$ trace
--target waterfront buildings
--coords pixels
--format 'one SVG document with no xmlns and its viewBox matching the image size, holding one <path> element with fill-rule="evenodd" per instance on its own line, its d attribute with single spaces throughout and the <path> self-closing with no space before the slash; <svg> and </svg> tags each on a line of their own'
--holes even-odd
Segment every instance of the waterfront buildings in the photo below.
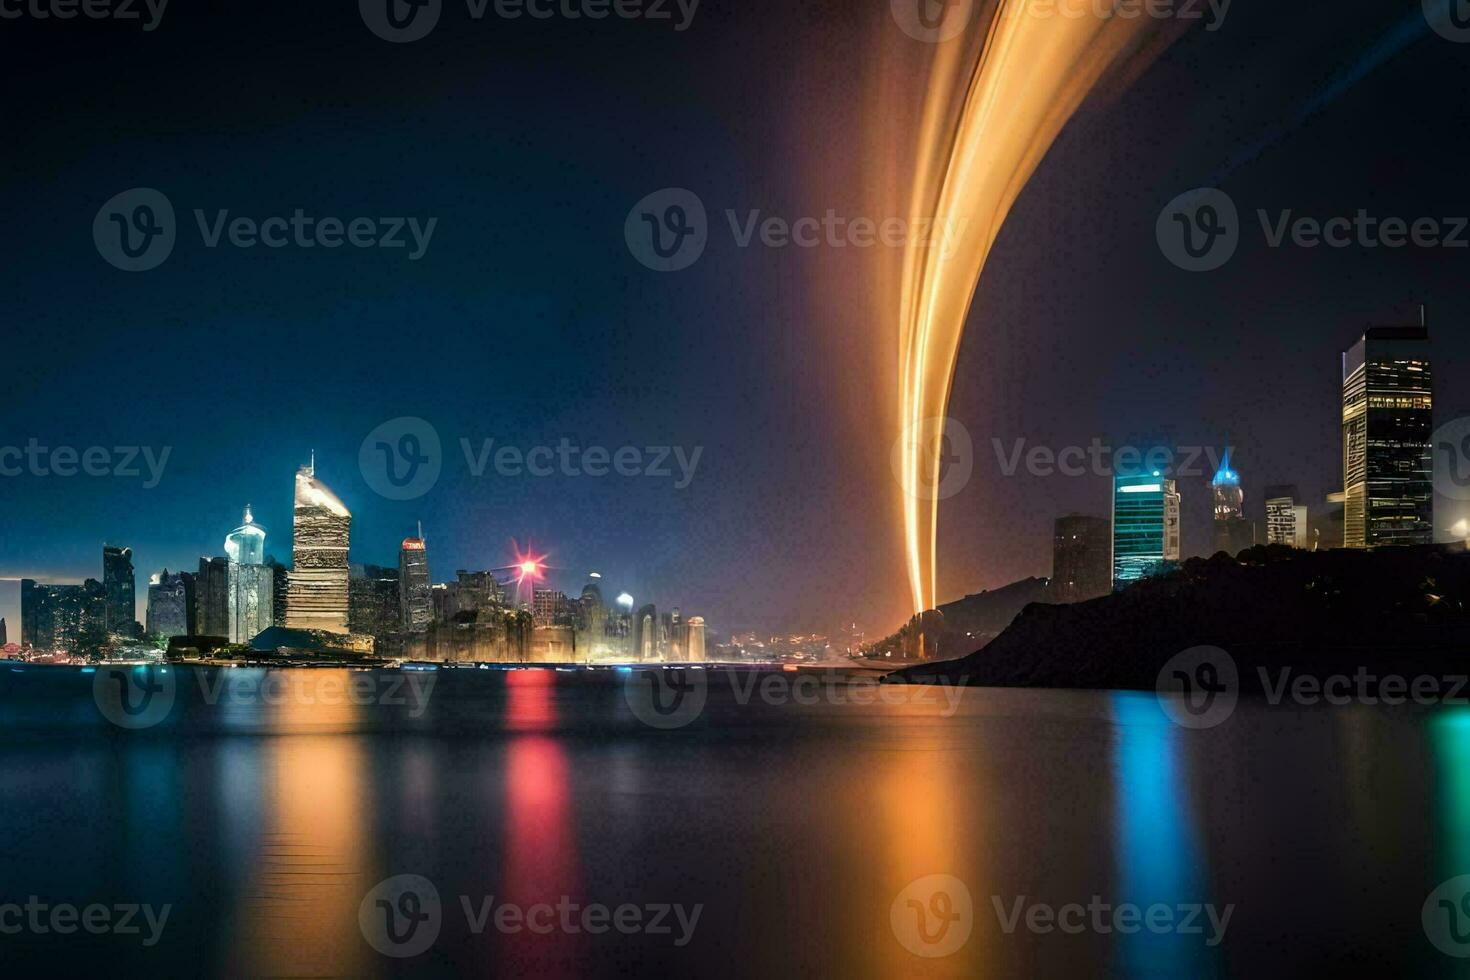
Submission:
<svg viewBox="0 0 1470 980">
<path fill-rule="evenodd" d="M 314 629 L 340 633 L 348 633 L 349 593 L 348 553 L 350 538 L 351 514 L 331 490 L 316 478 L 314 462 L 299 469 L 295 479 L 293 534 L 293 562 L 288 579 L 286 627 L 301 629 Z"/>
<path fill-rule="evenodd" d="M 402 541 L 399 554 L 398 586 L 399 592 L 399 617 L 402 629 L 413 631 L 422 631 L 428 627 L 433 618 L 432 588 L 425 541 L 420 524 L 418 536 L 406 538 Z"/>
<path fill-rule="evenodd" d="M 1157 472 L 1147 475 L 1114 477 L 1112 526 L 1113 530 L 1112 565 L 1113 586 L 1116 591 L 1144 577 L 1157 574 L 1178 563 L 1180 556 L 1180 498 L 1174 481 Z"/>
<path fill-rule="evenodd" d="M 133 637 L 137 635 L 136 610 L 136 583 L 131 548 L 103 546 L 103 578 L 102 583 L 105 593 L 104 616 L 104 628 L 107 633 Z"/>
<path fill-rule="evenodd" d="M 201 557 L 195 582 L 196 612 L 195 618 L 198 635 L 228 638 L 230 631 L 229 559 L 225 557 Z"/>
<path fill-rule="evenodd" d="M 400 570 L 381 566 L 352 564 L 350 568 L 349 589 L 349 629 L 351 633 L 380 638 L 402 630 Z"/>
<path fill-rule="evenodd" d="M 1054 526 L 1053 555 L 1053 569 L 1048 598 L 1055 603 L 1079 602 L 1107 594 L 1112 590 L 1111 547 L 1111 522 L 1105 518 L 1073 514 L 1056 519 Z"/>
<path fill-rule="evenodd" d="M 171 573 L 166 569 L 152 577 L 148 590 L 148 601 L 146 615 L 146 629 L 149 634 L 165 637 L 194 635 L 195 601 L 194 576 L 189 573 Z"/>
<path fill-rule="evenodd" d="M 694 616 L 687 619 L 686 630 L 685 660 L 701 662 L 706 660 L 706 648 L 705 621 L 703 617 Z"/>
<path fill-rule="evenodd" d="M 1344 493 L 1344 546 L 1351 548 L 1431 543 L 1433 539 L 1433 496 L 1431 446 L 1433 397 L 1428 332 L 1421 315 L 1421 326 L 1370 327 L 1342 357 L 1342 422 Z"/>
<path fill-rule="evenodd" d="M 227 598 L 226 635 L 232 643 L 248 643 L 257 635 L 273 625 L 273 569 L 265 563 L 264 554 L 265 530 L 254 523 L 250 508 L 247 504 L 243 517 L 244 523 L 226 536 L 225 545 L 227 560 Z"/>
<path fill-rule="evenodd" d="M 1299 495 L 1296 486 L 1281 485 L 1266 488 L 1265 497 L 1266 527 L 1266 544 L 1281 544 L 1302 549 L 1310 548 L 1308 509 L 1304 504 L 1298 503 Z"/>
<path fill-rule="evenodd" d="M 633 659 L 643 661 L 657 660 L 657 613 L 654 604 L 646 604 L 637 610 L 632 622 Z"/>
<path fill-rule="evenodd" d="M 98 649 L 106 643 L 106 591 L 103 584 L 94 579 L 88 579 L 81 585 L 54 585 L 23 578 L 21 582 L 21 624 L 22 644 L 36 650 L 73 652 L 86 649 Z"/>
</svg>

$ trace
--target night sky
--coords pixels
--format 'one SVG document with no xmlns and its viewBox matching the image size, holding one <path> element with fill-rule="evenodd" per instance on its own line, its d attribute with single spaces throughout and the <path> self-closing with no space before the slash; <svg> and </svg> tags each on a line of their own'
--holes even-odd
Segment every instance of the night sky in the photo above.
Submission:
<svg viewBox="0 0 1470 980">
<path fill-rule="evenodd" d="M 797 216 L 864 212 L 848 181 L 858 162 L 906 151 L 859 128 L 875 46 L 912 46 L 881 0 L 788 4 L 705 0 L 685 32 L 669 21 L 472 20 L 452 1 L 432 35 L 409 45 L 380 41 L 350 3 L 170 4 L 157 30 L 112 21 L 0 20 L 0 72 L 7 94 L 0 158 L 6 380 L 3 445 L 172 447 L 163 478 L 0 477 L 0 577 L 99 578 L 103 542 L 134 547 L 141 615 L 148 574 L 217 554 L 247 501 L 268 531 L 267 552 L 289 559 L 292 475 L 315 449 L 319 476 L 354 512 L 352 560 L 396 565 L 397 543 L 423 520 L 434 578 L 510 562 L 512 537 L 550 555 L 553 583 L 574 594 L 593 569 L 616 591 L 706 616 L 712 627 L 830 628 L 845 616 L 886 632 L 908 613 L 885 428 L 863 405 L 894 386 L 890 338 L 855 329 L 840 305 L 812 301 L 860 282 L 868 257 L 858 251 L 737 249 L 723 210 Z M 940 590 L 944 599 L 1050 570 L 1050 521 L 1068 510 L 1107 514 L 1106 478 L 1003 476 L 992 443 L 1233 445 L 1252 517 L 1267 483 L 1298 483 L 1313 507 L 1340 484 L 1339 355 L 1369 323 L 1413 322 L 1428 303 L 1440 424 L 1470 410 L 1469 248 L 1269 248 L 1254 212 L 1447 218 L 1470 213 L 1465 171 L 1470 47 L 1430 32 L 1415 1 L 1296 5 L 1236 0 L 1218 31 L 1190 30 L 1118 96 L 1090 104 L 1067 128 L 1012 212 L 980 284 L 957 371 L 952 411 L 975 440 L 975 477 L 941 507 Z M 238 214 L 438 218 L 428 250 L 206 248 L 192 209 Z M 580 445 L 704 447 L 691 486 L 649 477 L 473 477 L 459 442 L 554 446 L 563 436 Z M 640 266 L 624 244 L 624 217 L 642 196 L 669 185 L 693 189 L 710 209 L 710 247 L 694 267 L 665 275 Z M 1233 198 L 1243 219 L 1241 247 L 1221 270 L 1192 274 L 1170 265 L 1154 240 L 1159 210 L 1179 193 L 1214 182 Z M 94 215 L 111 196 L 135 186 L 163 190 L 179 215 L 179 243 L 158 269 L 127 274 L 102 261 L 91 237 Z M 358 465 L 359 445 L 377 425 L 403 415 L 428 419 L 443 442 L 442 477 L 422 498 L 393 502 L 373 492 Z M 1210 550 L 1208 477 L 1183 478 L 1186 553 Z M 13 596 L 0 609 L 19 634 Z M 1437 524 L 1460 517 L 1442 500 Z"/>
</svg>

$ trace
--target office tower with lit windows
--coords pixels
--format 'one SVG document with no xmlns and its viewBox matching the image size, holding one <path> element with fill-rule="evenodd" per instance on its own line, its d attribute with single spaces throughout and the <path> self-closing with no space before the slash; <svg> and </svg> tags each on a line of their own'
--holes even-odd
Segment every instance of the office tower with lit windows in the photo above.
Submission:
<svg viewBox="0 0 1470 980">
<path fill-rule="evenodd" d="M 136 636 L 135 578 L 131 548 L 103 546 L 103 586 L 106 594 L 104 610 L 104 628 L 107 633 L 128 636 Z"/>
<path fill-rule="evenodd" d="M 264 561 L 265 530 L 253 522 L 251 510 L 247 504 L 243 517 L 244 523 L 226 536 L 228 610 L 226 635 L 232 643 L 247 643 L 274 623 L 273 568 Z"/>
<path fill-rule="evenodd" d="M 401 569 L 353 563 L 349 570 L 349 610 L 348 625 L 351 633 L 377 637 L 382 637 L 404 630 L 401 581 Z M 426 604 L 432 601 L 425 595 Z"/>
<path fill-rule="evenodd" d="M 1266 488 L 1265 496 L 1266 530 L 1266 544 L 1279 544 L 1302 549 L 1308 548 L 1309 543 L 1307 506 L 1298 502 L 1299 494 L 1297 488 L 1291 485 L 1279 485 Z"/>
<path fill-rule="evenodd" d="M 1118 591 L 1139 579 L 1166 571 L 1178 562 L 1180 557 L 1180 498 L 1174 481 L 1156 473 L 1147 475 L 1114 477 L 1112 528 L 1113 532 L 1112 563 L 1113 588 Z"/>
<path fill-rule="evenodd" d="M 1433 537 L 1433 500 L 1431 443 L 1433 398 L 1428 329 L 1421 314 L 1421 326 L 1370 327 L 1342 357 L 1343 399 L 1344 547 L 1355 548 L 1432 543 Z"/>
<path fill-rule="evenodd" d="M 1215 552 L 1224 552 L 1232 556 L 1254 545 L 1254 527 L 1244 514 L 1244 492 L 1240 484 L 1240 476 L 1230 465 L 1230 453 L 1228 448 L 1211 482 L 1213 503 L 1213 546 Z"/>
<path fill-rule="evenodd" d="M 1048 588 L 1048 601 L 1058 603 L 1080 602 L 1107 594 L 1112 590 L 1111 549 L 1111 523 L 1105 518 L 1073 514 L 1056 519 L 1054 526 L 1053 573 Z"/>
<path fill-rule="evenodd" d="M 418 536 L 403 539 L 400 547 L 398 583 L 399 593 L 399 613 L 402 629 L 414 632 L 425 631 L 433 620 L 432 586 L 427 557 L 426 545 L 420 524 Z"/>
<path fill-rule="evenodd" d="M 348 633 L 349 603 L 349 551 L 351 514 L 336 495 L 315 477 L 314 461 L 300 469 L 295 478 L 293 529 L 293 561 L 288 580 L 286 625 L 291 628 L 320 630 L 338 633 Z"/>
</svg>

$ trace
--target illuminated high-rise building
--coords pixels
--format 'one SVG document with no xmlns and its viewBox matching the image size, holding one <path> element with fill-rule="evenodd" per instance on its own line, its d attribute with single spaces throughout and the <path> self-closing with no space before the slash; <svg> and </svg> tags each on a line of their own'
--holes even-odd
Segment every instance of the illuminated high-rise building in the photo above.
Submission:
<svg viewBox="0 0 1470 980">
<path fill-rule="evenodd" d="M 416 632 L 426 630 L 433 619 L 432 585 L 427 558 L 426 545 L 420 524 L 418 536 L 404 539 L 400 546 L 398 580 L 400 620 L 403 629 Z"/>
<path fill-rule="evenodd" d="M 260 633 L 273 625 L 273 568 L 265 563 L 264 552 L 265 530 L 254 523 L 249 505 L 244 510 L 244 523 L 226 536 L 225 545 L 227 560 L 227 636 L 232 643 L 248 643 Z"/>
<path fill-rule="evenodd" d="M 1266 528 L 1266 540 L 1268 544 L 1280 544 L 1302 549 L 1309 547 L 1307 506 L 1298 503 L 1299 495 L 1297 487 L 1289 485 L 1267 487 L 1265 494 Z"/>
<path fill-rule="evenodd" d="M 131 548 L 103 546 L 103 585 L 106 595 L 104 609 L 104 628 L 107 633 L 131 636 L 136 635 L 135 580 Z"/>
<path fill-rule="evenodd" d="M 1421 313 L 1421 326 L 1369 327 L 1355 345 L 1342 355 L 1343 400 L 1344 546 L 1350 548 L 1432 543 L 1433 537 L 1433 500 L 1431 443 L 1433 398 L 1428 332 Z"/>
<path fill-rule="evenodd" d="M 316 478 L 313 464 L 301 467 L 295 478 L 293 533 L 293 562 L 288 579 L 286 627 L 319 630 L 338 633 L 348 633 L 349 593 L 349 550 L 351 514 L 331 490 Z"/>
<path fill-rule="evenodd" d="M 1241 487 L 1239 474 L 1230 467 L 1230 452 L 1227 448 L 1212 481 L 1214 550 L 1234 556 L 1255 544 L 1253 527 L 1244 514 L 1244 492 Z"/>
<path fill-rule="evenodd" d="M 684 632 L 687 639 L 683 659 L 690 661 L 702 662 L 706 660 L 705 621 L 703 617 L 693 616 L 688 619 L 684 625 Z"/>
<path fill-rule="evenodd" d="M 1144 577 L 1160 573 L 1178 562 L 1180 557 L 1180 496 L 1173 481 L 1156 472 L 1148 475 L 1114 477 L 1112 526 L 1113 532 L 1112 560 L 1114 589 L 1118 590 Z"/>
</svg>

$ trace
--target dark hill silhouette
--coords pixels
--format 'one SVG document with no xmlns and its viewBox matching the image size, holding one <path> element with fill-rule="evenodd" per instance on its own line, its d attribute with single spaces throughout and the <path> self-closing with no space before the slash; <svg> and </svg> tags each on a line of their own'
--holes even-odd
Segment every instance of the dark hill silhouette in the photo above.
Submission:
<svg viewBox="0 0 1470 980">
<path fill-rule="evenodd" d="M 1142 581 L 1120 593 L 1072 605 L 1029 604 L 1003 632 L 981 650 L 957 660 L 919 664 L 889 676 L 892 681 L 921 683 L 942 681 L 993 686 L 1153 689 L 1159 668 L 1172 656 L 1193 646 L 1210 645 L 1225 649 L 1239 664 L 1243 690 L 1259 689 L 1257 668 L 1291 666 L 1301 673 L 1349 673 L 1361 666 L 1384 673 L 1446 675 L 1470 670 L 1470 555 L 1460 544 L 1308 553 L 1281 546 L 1256 546 L 1232 558 L 1222 552 L 1210 559 L 1192 558 L 1174 573 Z"/>
<path fill-rule="evenodd" d="M 1027 605 L 1045 600 L 1048 580 L 1041 578 L 1028 578 L 1002 587 L 973 594 L 913 617 L 895 633 L 867 647 L 864 653 L 875 658 L 917 659 L 921 643 L 924 650 L 942 657 L 969 652 L 982 647 L 1005 629 Z"/>
</svg>

